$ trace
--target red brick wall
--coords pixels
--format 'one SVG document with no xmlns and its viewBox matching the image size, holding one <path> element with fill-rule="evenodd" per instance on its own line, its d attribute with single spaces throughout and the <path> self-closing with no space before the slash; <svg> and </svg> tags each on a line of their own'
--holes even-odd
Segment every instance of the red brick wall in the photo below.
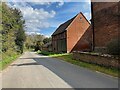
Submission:
<svg viewBox="0 0 120 90">
<path fill-rule="evenodd" d="M 119 68 L 120 70 L 120 63 L 119 65 L 120 61 L 120 60 L 112 57 L 105 56 L 94 54 L 86 53 L 74 52 L 73 55 L 73 59 L 83 61 L 84 62 L 91 63 L 104 66 L 109 67 Z"/>
<path fill-rule="evenodd" d="M 86 31 L 82 36 L 82 38 L 81 36 L 79 40 L 72 50 L 73 51 L 92 51 L 92 27 L 90 25 L 89 27 Z"/>
<path fill-rule="evenodd" d="M 116 5 L 116 2 L 108 2 L 110 3 L 106 2 L 93 2 L 93 6 L 95 6 L 93 8 L 95 11 L 96 12 L 101 10 L 105 8 L 108 8 L 114 5 Z"/>
<path fill-rule="evenodd" d="M 86 20 L 82 14 L 81 13 L 77 15 L 77 16 L 69 26 L 67 29 L 68 29 L 67 32 L 67 52 L 70 52 L 75 50 L 79 51 L 77 50 L 82 50 L 80 48 L 86 45 L 86 46 L 90 46 L 88 44 L 88 41 L 82 40 L 85 42 L 79 42 L 82 44 L 78 44 L 74 50 L 74 48 L 75 46 L 82 37 L 90 25 Z"/>
<path fill-rule="evenodd" d="M 94 22 L 95 38 L 95 47 L 98 48 L 106 47 L 107 44 L 112 40 L 118 38 L 118 3 L 116 2 L 105 2 L 107 3 L 101 2 L 101 3 L 99 2 L 95 2 L 97 3 L 93 3 L 93 16 L 94 16 L 93 18 Z"/>
</svg>

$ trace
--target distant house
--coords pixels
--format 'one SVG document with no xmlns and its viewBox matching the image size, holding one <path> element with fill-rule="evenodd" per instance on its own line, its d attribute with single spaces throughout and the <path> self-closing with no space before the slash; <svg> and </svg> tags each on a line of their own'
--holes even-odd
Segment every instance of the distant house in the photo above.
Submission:
<svg viewBox="0 0 120 90">
<path fill-rule="evenodd" d="M 106 46 L 113 40 L 120 38 L 119 33 L 120 20 L 119 19 L 120 15 L 119 11 L 120 12 L 119 6 L 120 8 L 120 2 L 92 2 L 91 8 L 92 12 L 92 17 L 93 33 L 93 46 L 95 47 L 93 47 L 96 52 L 106 52 Z"/>
<path fill-rule="evenodd" d="M 42 49 L 45 51 L 47 51 L 51 52 L 52 50 L 52 42 L 48 42 L 50 43 L 46 43 L 43 47 Z"/>
<path fill-rule="evenodd" d="M 92 36 L 90 27 L 90 23 L 89 22 L 84 15 L 80 12 L 80 13 L 76 15 L 76 16 L 71 19 L 60 25 L 52 35 L 52 48 L 53 52 L 64 52 L 68 53 L 74 51 L 87 51 L 91 50 L 91 42 Z"/>
</svg>

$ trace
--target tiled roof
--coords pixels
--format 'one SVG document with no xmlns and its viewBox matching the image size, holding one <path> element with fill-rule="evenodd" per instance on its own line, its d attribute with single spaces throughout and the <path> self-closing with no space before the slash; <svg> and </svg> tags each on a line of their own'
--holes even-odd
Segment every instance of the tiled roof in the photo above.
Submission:
<svg viewBox="0 0 120 90">
<path fill-rule="evenodd" d="M 70 24 L 76 17 L 78 15 L 75 16 L 71 19 L 60 25 L 52 35 L 52 36 L 60 33 L 64 32 L 66 29 Z"/>
</svg>

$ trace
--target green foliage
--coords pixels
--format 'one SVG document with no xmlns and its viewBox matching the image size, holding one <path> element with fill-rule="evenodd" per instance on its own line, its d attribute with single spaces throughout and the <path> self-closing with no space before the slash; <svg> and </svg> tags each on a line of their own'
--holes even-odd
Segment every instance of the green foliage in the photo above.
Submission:
<svg viewBox="0 0 120 90">
<path fill-rule="evenodd" d="M 114 55 L 120 55 L 120 40 L 112 40 L 107 46 L 107 50 L 109 54 Z"/>
<path fill-rule="evenodd" d="M 5 52 L 7 53 L 2 53 L 2 57 L 3 57 L 1 61 L 0 62 L 0 70 L 3 70 L 5 68 L 16 59 L 18 59 L 16 58 L 20 56 L 21 55 L 15 52 Z"/>
<path fill-rule="evenodd" d="M 44 45 L 43 41 L 45 37 L 44 35 L 30 34 L 32 35 L 26 35 L 26 38 L 25 45 L 28 49 L 33 48 L 36 50 L 34 51 L 41 50 L 42 50 L 42 46 Z"/>
<path fill-rule="evenodd" d="M 37 53 L 39 54 L 51 56 L 49 55 L 55 55 L 55 53 L 54 52 L 42 51 L 38 51 Z"/>
<path fill-rule="evenodd" d="M 25 46 L 27 49 L 30 49 L 35 47 L 34 39 L 32 35 L 26 35 Z"/>
<path fill-rule="evenodd" d="M 30 49 L 31 48 L 35 50 L 35 51 L 42 50 L 43 45 L 51 41 L 51 38 L 48 38 L 43 35 L 39 34 L 40 35 L 36 34 L 29 34 L 31 35 L 26 35 L 25 45 L 27 49 Z"/>
<path fill-rule="evenodd" d="M 17 52 L 18 50 L 21 54 L 23 51 L 23 45 L 25 40 L 25 36 L 24 25 L 25 21 L 24 21 L 20 10 L 10 8 L 4 3 L 2 3 L 2 29 L 0 33 L 2 34 L 2 52 L 4 53 L 10 50 L 13 51 Z"/>
<path fill-rule="evenodd" d="M 25 34 L 24 30 L 20 29 L 16 34 L 16 37 L 15 42 L 18 47 L 18 50 L 20 50 L 20 53 L 23 53 L 23 47 L 25 39 Z"/>
<path fill-rule="evenodd" d="M 44 39 L 43 42 L 45 44 L 50 42 L 51 41 L 51 37 L 48 38 L 48 37 Z"/>
<path fill-rule="evenodd" d="M 43 42 L 39 41 L 37 41 L 35 47 L 35 51 L 42 50 Z"/>
<path fill-rule="evenodd" d="M 23 17 L 20 10 L 15 9 L 11 8 L 8 7 L 6 3 L 3 2 L 1 6 L 3 7 L 1 8 L 0 9 L 0 16 L 2 12 L 2 18 L 0 18 L 2 22 L 0 26 L 0 40 L 2 44 L 3 45 L 0 45 L 1 46 L 3 47 L 1 48 L 0 49 L 0 54 L 2 54 L 2 60 L 0 62 L 0 66 L 3 68 L 10 64 L 13 61 L 20 55 L 18 54 L 24 52 L 23 51 L 23 48 L 25 39 L 25 35 L 24 26 L 25 20 L 24 22 Z M 18 52 L 19 50 L 19 53 Z"/>
</svg>

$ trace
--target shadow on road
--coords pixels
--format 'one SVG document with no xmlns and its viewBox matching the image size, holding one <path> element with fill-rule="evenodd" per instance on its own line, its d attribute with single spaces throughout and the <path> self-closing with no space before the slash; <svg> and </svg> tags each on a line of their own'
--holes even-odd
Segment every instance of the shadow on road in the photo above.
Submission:
<svg viewBox="0 0 120 90">
<path fill-rule="evenodd" d="M 42 57 L 32 58 L 34 57 L 24 58 L 20 58 L 21 60 L 23 59 L 25 60 L 32 59 L 36 62 L 31 63 L 15 64 L 11 66 L 21 66 L 36 65 L 41 65 L 45 67 L 54 73 L 62 79 L 71 86 L 75 88 L 96 88 L 92 90 L 95 90 L 97 88 L 117 88 L 117 85 L 118 87 L 116 80 L 117 82 L 116 78 L 114 81 L 114 79 L 110 80 L 112 78 L 109 78 L 103 75 L 97 73 L 90 70 L 85 69 L 74 65 L 70 64 L 59 59 L 47 57 L 41 56 Z"/>
<path fill-rule="evenodd" d="M 17 64 L 13 64 L 10 66 L 22 66 L 33 65 L 39 65 L 39 64 L 35 62 L 36 63 L 29 63 Z"/>
</svg>

